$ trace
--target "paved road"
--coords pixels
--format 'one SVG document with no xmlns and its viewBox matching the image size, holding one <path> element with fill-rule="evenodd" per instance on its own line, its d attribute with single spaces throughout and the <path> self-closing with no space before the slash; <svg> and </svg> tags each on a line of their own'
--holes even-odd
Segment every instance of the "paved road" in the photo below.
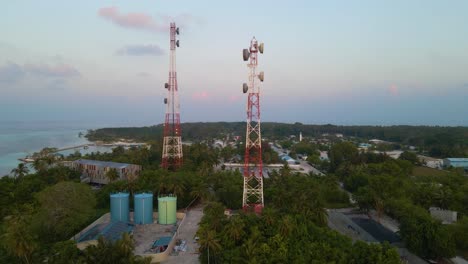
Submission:
<svg viewBox="0 0 468 264">
<path fill-rule="evenodd" d="M 167 260 L 161 263 L 168 264 L 191 264 L 200 263 L 198 257 L 198 245 L 194 239 L 197 230 L 202 217 L 203 217 L 203 206 L 199 206 L 189 210 L 184 221 L 179 230 L 178 239 L 185 240 L 187 243 L 187 252 L 179 252 L 177 256 L 170 256 Z"/>
<path fill-rule="evenodd" d="M 324 174 L 314 167 L 310 165 L 307 161 L 299 160 L 301 159 L 295 159 L 301 163 L 297 165 L 301 168 L 301 172 L 307 173 L 311 173 L 311 172 L 316 175 L 323 176 L 324 176 Z M 285 153 L 289 154 L 289 150 L 285 150 L 281 148 L 279 148 L 273 145 L 271 147 L 274 151 L 278 153 L 278 155 L 285 154 Z"/>
<path fill-rule="evenodd" d="M 314 167 L 310 165 L 310 164 L 305 161 L 300 161 L 300 167 L 305 171 L 303 172 L 309 173 L 311 172 L 316 175 L 322 176 L 326 175 L 324 174 Z"/>
</svg>

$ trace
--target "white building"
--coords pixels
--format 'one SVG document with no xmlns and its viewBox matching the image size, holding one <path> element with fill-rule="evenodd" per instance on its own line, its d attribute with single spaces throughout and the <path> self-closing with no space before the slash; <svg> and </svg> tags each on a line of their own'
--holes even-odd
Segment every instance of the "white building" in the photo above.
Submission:
<svg viewBox="0 0 468 264">
<path fill-rule="evenodd" d="M 418 160 L 424 165 L 431 168 L 438 169 L 442 169 L 443 165 L 443 159 L 439 159 L 426 156 L 420 155 L 418 155 Z"/>
<path fill-rule="evenodd" d="M 327 151 L 320 151 L 320 155 L 319 157 L 321 161 L 327 160 L 327 161 L 329 160 L 328 153 Z"/>
<path fill-rule="evenodd" d="M 384 154 L 390 157 L 390 158 L 397 159 L 398 159 L 403 152 L 404 151 L 398 150 L 394 150 L 392 151 L 382 151 L 384 152 L 378 151 L 373 151 L 374 153 L 379 154 Z"/>
<path fill-rule="evenodd" d="M 431 216 L 435 219 L 442 221 L 442 224 L 451 224 L 457 221 L 457 212 L 455 211 L 448 210 L 444 210 L 440 208 L 436 207 L 430 207 L 429 209 Z"/>
<path fill-rule="evenodd" d="M 368 141 L 372 144 L 382 144 L 387 142 L 382 140 L 376 139 L 372 139 Z"/>
</svg>

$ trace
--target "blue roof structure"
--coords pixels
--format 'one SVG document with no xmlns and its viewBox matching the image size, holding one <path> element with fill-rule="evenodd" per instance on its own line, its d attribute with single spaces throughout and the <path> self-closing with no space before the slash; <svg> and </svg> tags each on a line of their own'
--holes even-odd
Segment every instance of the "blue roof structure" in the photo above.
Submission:
<svg viewBox="0 0 468 264">
<path fill-rule="evenodd" d="M 121 163 L 105 161 L 91 160 L 84 159 L 80 159 L 75 161 L 74 162 L 85 165 L 95 165 L 99 167 L 107 167 L 119 169 L 125 168 L 133 164 Z"/>
<path fill-rule="evenodd" d="M 120 222 L 113 222 L 104 228 L 100 235 L 102 235 L 106 240 L 115 241 L 121 238 L 122 234 L 125 233 L 130 233 L 133 229 L 133 225 L 124 222 L 118 221 Z"/>
<path fill-rule="evenodd" d="M 287 155 L 281 155 L 280 158 L 285 161 L 296 161 L 294 159 Z"/>
<path fill-rule="evenodd" d="M 447 158 L 447 160 L 449 160 L 451 162 L 468 162 L 468 158 Z"/>
<path fill-rule="evenodd" d="M 167 236 L 168 237 L 162 237 L 157 240 L 153 243 L 153 247 L 165 246 L 169 245 L 170 241 L 171 241 L 171 237 Z"/>
<path fill-rule="evenodd" d="M 84 233 L 77 241 L 78 243 L 80 242 L 98 239 L 99 236 L 103 236 L 106 240 L 115 241 L 120 239 L 123 233 L 128 233 L 132 232 L 134 225 L 124 222 L 119 221 L 117 222 L 112 222 L 105 226 L 99 225 L 96 226 Z"/>
</svg>

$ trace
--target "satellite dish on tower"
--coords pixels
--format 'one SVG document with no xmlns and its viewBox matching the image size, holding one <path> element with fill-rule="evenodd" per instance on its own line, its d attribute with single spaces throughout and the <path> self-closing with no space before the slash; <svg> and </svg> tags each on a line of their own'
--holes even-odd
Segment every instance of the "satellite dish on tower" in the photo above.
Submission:
<svg viewBox="0 0 468 264">
<path fill-rule="evenodd" d="M 245 83 L 243 83 L 243 93 L 246 93 L 248 90 L 248 85 Z"/>
<path fill-rule="evenodd" d="M 167 98 L 164 98 L 164 104 L 167 104 L 168 101 Z"/>
<path fill-rule="evenodd" d="M 169 84 L 167 83 L 166 82 L 164 87 L 167 89 L 169 88 Z"/>
<path fill-rule="evenodd" d="M 179 28 L 176 28 L 176 34 L 179 35 Z"/>
<path fill-rule="evenodd" d="M 176 41 L 176 46 L 179 47 L 179 40 Z"/>
<path fill-rule="evenodd" d="M 258 47 L 258 51 L 259 50 L 261 54 L 263 54 L 264 48 L 264 43 L 260 43 Z"/>
<path fill-rule="evenodd" d="M 263 71 L 259 73 L 258 77 L 262 83 L 264 80 L 264 72 Z"/>
<path fill-rule="evenodd" d="M 243 60 L 246 61 L 249 59 L 250 55 L 250 53 L 248 49 L 243 49 Z"/>
</svg>

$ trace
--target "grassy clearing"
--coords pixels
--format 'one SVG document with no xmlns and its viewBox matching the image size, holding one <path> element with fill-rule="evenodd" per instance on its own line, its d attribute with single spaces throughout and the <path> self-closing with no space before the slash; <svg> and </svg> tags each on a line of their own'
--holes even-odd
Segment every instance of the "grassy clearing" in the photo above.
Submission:
<svg viewBox="0 0 468 264">
<path fill-rule="evenodd" d="M 418 166 L 413 168 L 412 175 L 417 177 L 420 176 L 444 176 L 448 173 L 446 171 L 440 170 L 422 166 Z"/>
</svg>

